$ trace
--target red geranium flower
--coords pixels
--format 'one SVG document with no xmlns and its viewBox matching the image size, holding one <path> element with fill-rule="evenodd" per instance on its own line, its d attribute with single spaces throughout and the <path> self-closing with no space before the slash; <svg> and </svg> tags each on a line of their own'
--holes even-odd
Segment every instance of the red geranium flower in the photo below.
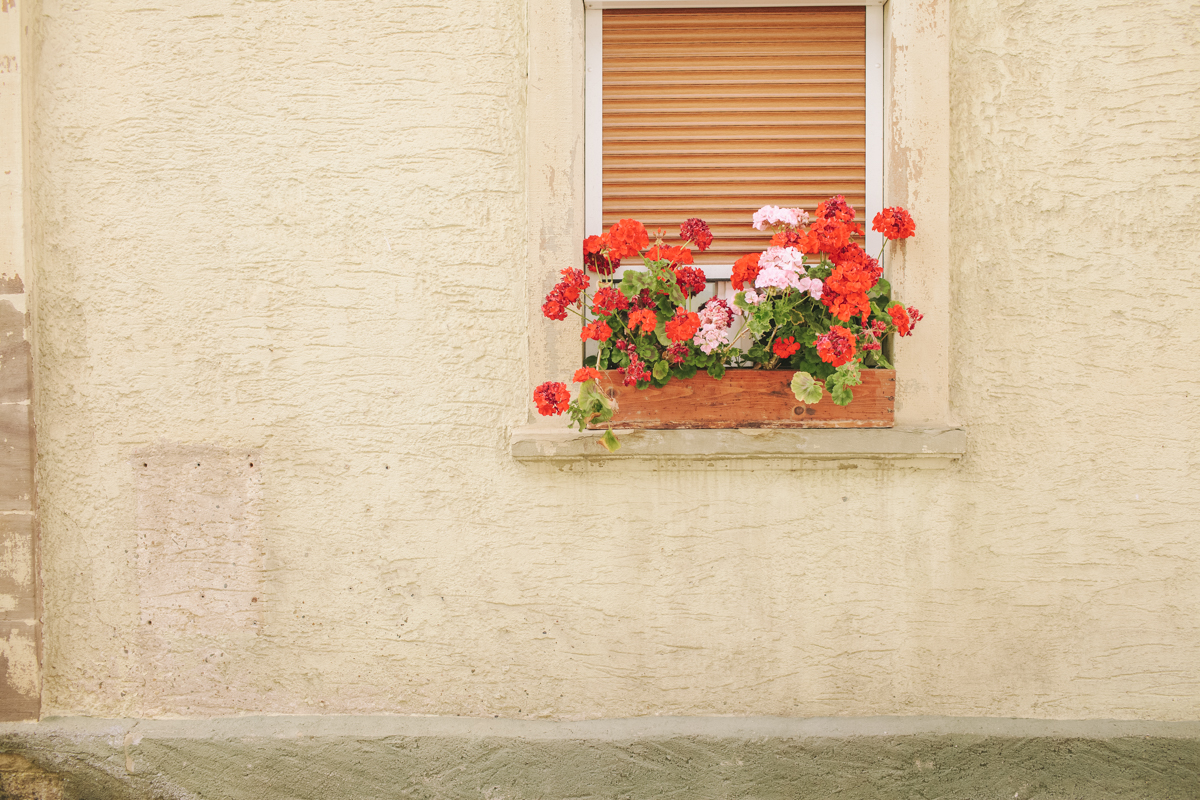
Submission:
<svg viewBox="0 0 1200 800">
<path fill-rule="evenodd" d="M 631 331 L 636 332 L 640 325 L 643 333 L 648 334 L 653 333 L 657 325 L 657 318 L 655 312 L 650 309 L 639 309 L 632 311 L 629 315 L 629 327 Z"/>
<path fill-rule="evenodd" d="M 702 293 L 706 287 L 706 275 L 701 269 L 692 267 L 680 267 L 673 270 L 677 283 L 686 298 Z"/>
<path fill-rule="evenodd" d="M 545 382 L 536 388 L 534 392 L 534 400 L 540 414 L 545 416 L 554 415 L 561 415 L 567 408 L 570 398 L 570 393 L 565 384 L 558 382 Z"/>
<path fill-rule="evenodd" d="M 649 289 L 643 289 L 641 292 L 630 300 L 631 308 L 638 309 L 657 309 L 657 304 L 656 299 Z"/>
<path fill-rule="evenodd" d="M 681 225 L 680 234 L 681 239 L 695 243 L 699 251 L 703 252 L 711 245 L 713 238 L 710 228 L 704 221 L 698 218 L 689 218 Z"/>
<path fill-rule="evenodd" d="M 665 357 L 671 364 L 681 364 L 686 358 L 690 351 L 690 347 L 687 343 L 682 342 L 673 344 L 666 349 L 665 353 Z"/>
<path fill-rule="evenodd" d="M 905 239 L 911 237 L 915 231 L 915 224 L 910 214 L 903 207 L 888 207 L 878 213 L 873 220 L 872 229 L 882 233 L 889 240 Z"/>
<path fill-rule="evenodd" d="M 801 349 L 801 344 L 797 343 L 793 336 L 780 339 L 776 339 L 772 344 L 772 348 L 775 355 L 781 358 L 788 358 Z"/>
<path fill-rule="evenodd" d="M 599 342 L 607 341 L 612 336 L 612 329 L 607 323 L 601 320 L 597 320 L 584 326 L 581 331 L 581 340 L 586 341 L 590 339 L 594 339 Z"/>
<path fill-rule="evenodd" d="M 591 367 L 583 367 L 575 371 L 572 381 L 576 383 L 583 383 L 589 380 L 599 381 L 603 377 L 603 373 Z"/>
<path fill-rule="evenodd" d="M 612 226 L 608 232 L 608 248 L 610 257 L 621 259 L 637 256 L 649 243 L 648 233 L 642 223 L 632 219 L 623 219 Z"/>
<path fill-rule="evenodd" d="M 561 297 L 557 296 L 553 290 L 547 297 L 542 307 L 543 314 L 548 318 L 554 320 L 565 320 L 567 316 L 566 305 L 561 301 Z"/>
<path fill-rule="evenodd" d="M 645 258 L 651 260 L 666 260 L 669 266 L 674 267 L 680 265 L 689 265 L 693 263 L 693 256 L 691 250 L 682 246 L 675 246 L 667 247 L 657 245 L 648 249 L 645 254 Z"/>
<path fill-rule="evenodd" d="M 699 315 L 694 312 L 689 312 L 682 308 L 677 308 L 674 317 L 665 323 L 665 333 L 672 342 L 682 342 L 692 339 L 701 326 Z"/>
<path fill-rule="evenodd" d="M 828 333 L 818 337 L 815 342 L 819 356 L 824 361 L 831 364 L 835 367 L 839 367 L 851 360 L 856 353 L 856 339 L 853 333 L 844 327 L 835 325 Z"/>
<path fill-rule="evenodd" d="M 576 302 L 581 294 L 590 284 L 590 278 L 581 270 L 570 268 L 561 270 L 562 280 L 555 286 L 556 290 L 561 287 L 563 296 L 568 304 Z"/>
<path fill-rule="evenodd" d="M 604 275 L 612 274 L 619 266 L 620 260 L 608 257 L 603 252 L 606 247 L 605 239 L 600 236 L 590 236 L 585 239 L 583 244 L 584 264 L 589 271 Z"/>
<path fill-rule="evenodd" d="M 815 216 L 819 218 L 840 220 L 846 222 L 852 222 L 856 216 L 855 210 L 848 203 L 842 195 L 838 195 L 821 202 L 816 208 Z"/>
<path fill-rule="evenodd" d="M 897 330 L 898 335 L 902 337 L 910 335 L 912 328 L 912 321 L 904 307 L 897 304 L 886 309 L 891 318 Z"/>
<path fill-rule="evenodd" d="M 651 373 L 645 369 L 645 364 L 639 358 L 636 353 L 632 353 L 630 365 L 618 371 L 624 372 L 623 385 L 628 386 L 634 386 L 639 380 L 649 380 Z"/>
<path fill-rule="evenodd" d="M 600 315 L 609 315 L 617 311 L 624 310 L 629 307 L 628 299 L 619 290 L 609 287 L 605 287 L 598 290 L 593 297 L 593 313 Z"/>
<path fill-rule="evenodd" d="M 810 227 L 809 234 L 801 250 L 807 254 L 822 252 L 829 254 L 834 253 L 849 245 L 851 236 L 863 233 L 861 227 L 855 223 L 833 218 L 819 218 Z M 814 246 L 815 250 L 807 249 Z"/>
<path fill-rule="evenodd" d="M 761 253 L 756 253 L 741 257 L 733 264 L 731 279 L 734 289 L 741 290 L 747 285 L 753 287 L 754 282 L 760 270 L 759 264 Z"/>
<path fill-rule="evenodd" d="M 798 249 L 802 249 L 802 245 L 805 239 L 805 235 L 801 231 L 789 229 L 777 232 L 772 237 L 770 241 L 771 246 L 780 247 L 794 247 Z"/>
<path fill-rule="evenodd" d="M 581 270 L 568 268 L 561 271 L 562 280 L 554 286 L 546 298 L 542 308 L 543 314 L 550 319 L 561 320 L 566 319 L 566 308 L 576 303 L 582 292 L 590 284 L 590 278 Z"/>
<path fill-rule="evenodd" d="M 823 286 L 821 301 L 835 317 L 844 322 L 859 314 L 866 316 L 870 314 L 870 304 L 866 293 L 875 285 L 877 279 L 873 272 L 869 272 L 858 263 L 847 262 L 836 267 Z"/>
</svg>

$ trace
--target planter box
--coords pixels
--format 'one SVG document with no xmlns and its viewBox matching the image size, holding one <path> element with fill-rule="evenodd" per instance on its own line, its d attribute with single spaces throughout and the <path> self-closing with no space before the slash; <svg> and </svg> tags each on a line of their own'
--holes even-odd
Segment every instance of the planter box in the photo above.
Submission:
<svg viewBox="0 0 1200 800">
<path fill-rule="evenodd" d="M 610 426 L 625 429 L 745 428 L 887 428 L 893 426 L 895 370 L 863 370 L 862 385 L 854 388 L 854 400 L 846 406 L 835 405 L 827 392 L 816 405 L 806 405 L 797 401 L 789 386 L 795 370 L 765 370 L 731 369 L 718 381 L 703 372 L 688 380 L 673 379 L 665 387 L 641 389 L 622 386 L 622 376 L 615 370 L 607 371 L 604 387 L 618 405 Z M 589 426 L 599 430 L 609 425 Z"/>
</svg>

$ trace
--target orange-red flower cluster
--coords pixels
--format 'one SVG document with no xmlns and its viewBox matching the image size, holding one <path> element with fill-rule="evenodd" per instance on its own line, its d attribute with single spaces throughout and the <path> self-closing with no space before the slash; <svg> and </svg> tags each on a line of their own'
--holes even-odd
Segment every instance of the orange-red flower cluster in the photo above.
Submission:
<svg viewBox="0 0 1200 800">
<path fill-rule="evenodd" d="M 811 224 L 805 243 L 800 249 L 807 254 L 814 254 L 820 252 L 832 254 L 846 247 L 850 242 L 851 236 L 862 234 L 861 226 L 851 221 L 842 220 L 835 217 L 819 218 Z"/>
<path fill-rule="evenodd" d="M 586 341 L 590 339 L 594 339 L 599 342 L 607 341 L 612 335 L 612 329 L 607 323 L 601 320 L 598 320 L 583 326 L 580 337 L 582 341 Z"/>
<path fill-rule="evenodd" d="M 692 339 L 701 326 L 701 322 L 698 314 L 680 307 L 676 309 L 675 316 L 665 324 L 665 331 L 668 338 L 673 342 L 682 342 Z"/>
<path fill-rule="evenodd" d="M 856 243 L 851 243 L 837 251 L 829 254 L 830 260 L 836 265 L 854 264 L 862 268 L 872 279 L 872 288 L 882 274 L 882 267 L 876 259 L 868 254 L 863 248 Z"/>
<path fill-rule="evenodd" d="M 630 312 L 628 324 L 631 331 L 636 333 L 638 328 L 641 327 L 643 333 L 648 334 L 653 333 L 657 325 L 657 318 L 655 312 L 650 309 L 639 309 Z"/>
<path fill-rule="evenodd" d="M 606 246 L 604 237 L 598 236 L 590 236 L 585 239 L 583 244 L 584 262 L 587 270 L 603 275 L 610 275 L 620 266 L 620 259 L 612 258 L 604 253 Z"/>
<path fill-rule="evenodd" d="M 675 275 L 678 286 L 686 297 L 694 296 L 704 291 L 706 287 L 706 275 L 701 269 L 692 267 L 680 267 L 673 270 Z"/>
<path fill-rule="evenodd" d="M 817 338 L 815 343 L 820 358 L 835 367 L 839 367 L 851 360 L 856 352 L 856 338 L 852 332 L 844 327 L 835 325 L 829 332 Z"/>
<path fill-rule="evenodd" d="M 659 260 L 666 260 L 671 268 L 681 265 L 689 265 L 693 263 L 693 255 L 690 249 L 683 246 L 673 246 L 669 247 L 657 245 L 648 249 L 645 254 L 645 258 L 652 261 Z"/>
<path fill-rule="evenodd" d="M 905 239 L 911 237 L 915 231 L 915 224 L 910 214 L 903 207 L 889 207 L 884 209 L 875 216 L 872 223 L 872 229 L 882 233 L 889 240 Z"/>
<path fill-rule="evenodd" d="M 854 316 L 861 314 L 865 318 L 870 314 L 870 304 L 866 293 L 876 284 L 878 278 L 859 262 L 849 261 L 835 267 L 832 274 L 825 280 L 820 300 L 833 315 L 843 322 L 847 322 Z"/>
<path fill-rule="evenodd" d="M 709 227 L 704 221 L 698 218 L 689 218 L 681 225 L 680 236 L 685 242 L 689 241 L 694 242 L 700 252 L 703 252 L 712 244 L 713 236 Z"/>
<path fill-rule="evenodd" d="M 597 291 L 593 297 L 592 309 L 595 314 L 602 315 L 609 315 L 618 311 L 627 309 L 629 305 L 628 300 L 623 293 L 613 287 L 603 287 Z"/>
<path fill-rule="evenodd" d="M 783 358 L 788 358 L 801 349 L 801 344 L 797 343 L 794 337 L 785 337 L 787 338 L 777 339 L 772 343 L 772 349 L 776 356 Z"/>
<path fill-rule="evenodd" d="M 545 382 L 536 388 L 534 392 L 534 400 L 537 406 L 539 414 L 544 416 L 555 415 L 561 415 L 567 408 L 570 398 L 570 394 L 565 384 L 560 382 Z"/>
<path fill-rule="evenodd" d="M 637 256 L 649 243 L 648 233 L 643 225 L 639 221 L 631 219 L 622 219 L 613 225 L 604 236 L 605 242 L 610 258 L 623 259 Z"/>
<path fill-rule="evenodd" d="M 562 279 L 551 291 L 547 296 L 542 308 L 544 316 L 556 320 L 562 320 L 566 318 L 566 308 L 578 301 L 581 294 L 590 283 L 590 278 L 581 270 L 570 268 L 561 270 Z"/>
<path fill-rule="evenodd" d="M 589 380 L 599 381 L 603 377 L 603 373 L 596 369 L 589 367 L 583 367 L 575 371 L 572 381 L 576 383 L 583 383 Z"/>
<path fill-rule="evenodd" d="M 733 289 L 740 290 L 748 286 L 752 288 L 761 268 L 759 264 L 761 253 L 755 253 L 738 258 L 733 265 L 731 279 Z"/>
<path fill-rule="evenodd" d="M 771 246 L 778 247 L 794 247 L 804 252 L 804 248 L 806 241 L 806 235 L 801 231 L 788 229 L 774 233 L 770 241 Z"/>
<path fill-rule="evenodd" d="M 906 311 L 903 306 L 898 304 L 887 308 L 887 311 L 890 316 L 899 336 L 907 336 L 911 331 L 912 323 Z"/>
</svg>

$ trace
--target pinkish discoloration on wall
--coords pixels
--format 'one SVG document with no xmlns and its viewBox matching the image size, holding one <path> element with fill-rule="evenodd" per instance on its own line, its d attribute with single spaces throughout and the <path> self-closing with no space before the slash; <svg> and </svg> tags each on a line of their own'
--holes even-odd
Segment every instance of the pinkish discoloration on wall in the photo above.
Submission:
<svg viewBox="0 0 1200 800">
<path fill-rule="evenodd" d="M 147 683 L 143 699 L 147 713 L 155 709 L 154 695 L 167 694 L 187 703 L 186 710 L 195 713 L 213 710 L 212 697 L 230 684 L 230 665 L 261 631 L 262 613 L 268 602 L 264 589 L 264 557 L 261 453 L 253 450 L 232 450 L 211 446 L 161 445 L 138 450 L 130 461 L 136 487 L 137 569 L 140 612 L 139 658 Z"/>
</svg>

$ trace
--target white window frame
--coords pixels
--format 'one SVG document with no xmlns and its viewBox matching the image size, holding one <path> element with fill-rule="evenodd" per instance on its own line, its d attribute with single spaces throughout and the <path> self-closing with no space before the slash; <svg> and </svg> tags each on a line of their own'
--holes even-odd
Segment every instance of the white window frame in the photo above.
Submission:
<svg viewBox="0 0 1200 800">
<path fill-rule="evenodd" d="M 603 35 L 602 14 L 605 9 L 767 7 L 833 6 L 866 7 L 865 94 L 866 117 L 865 188 L 866 208 L 858 210 L 866 221 L 866 251 L 872 254 L 879 253 L 883 244 L 882 234 L 871 230 L 869 220 L 883 207 L 884 189 L 884 0 L 585 0 L 584 25 L 585 49 L 584 154 L 584 221 L 587 236 L 603 233 L 602 217 L 603 133 Z M 705 265 L 705 273 L 709 278 L 726 280 L 730 277 L 732 264 Z M 758 209 L 746 209 L 747 225 L 753 212 Z"/>
</svg>

